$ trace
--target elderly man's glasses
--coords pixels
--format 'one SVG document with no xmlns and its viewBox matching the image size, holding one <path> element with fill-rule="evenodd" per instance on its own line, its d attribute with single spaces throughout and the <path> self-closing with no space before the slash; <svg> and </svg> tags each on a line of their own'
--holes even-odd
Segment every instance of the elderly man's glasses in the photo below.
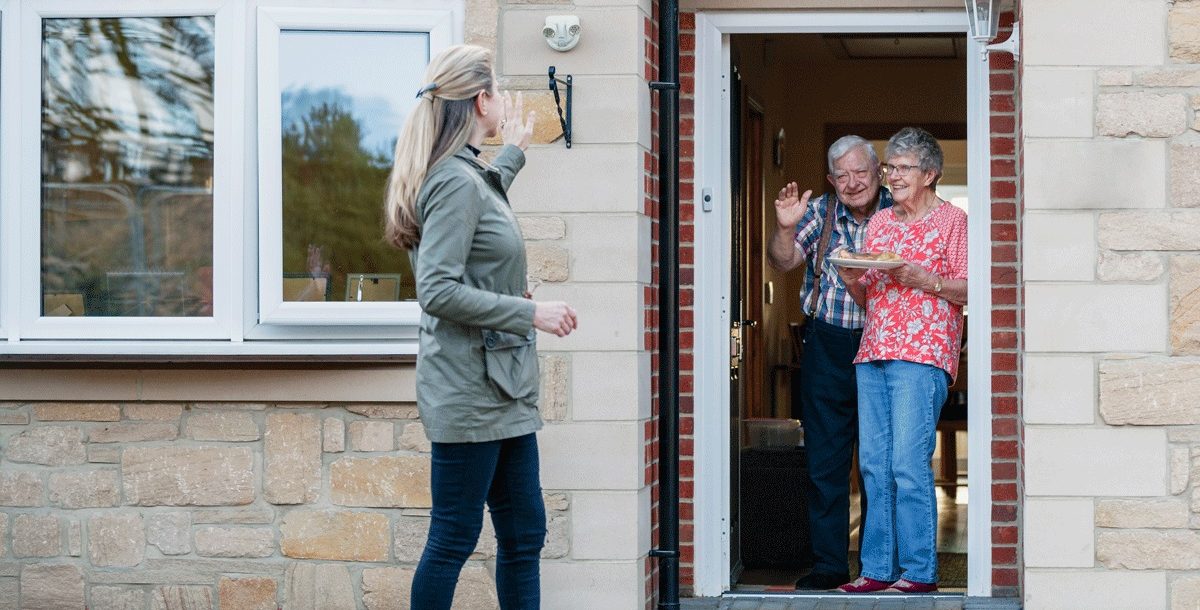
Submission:
<svg viewBox="0 0 1200 610">
<path fill-rule="evenodd" d="M 912 170 L 919 169 L 919 165 L 895 164 L 884 164 L 880 166 L 884 175 L 893 175 L 899 177 L 907 176 Z"/>
</svg>

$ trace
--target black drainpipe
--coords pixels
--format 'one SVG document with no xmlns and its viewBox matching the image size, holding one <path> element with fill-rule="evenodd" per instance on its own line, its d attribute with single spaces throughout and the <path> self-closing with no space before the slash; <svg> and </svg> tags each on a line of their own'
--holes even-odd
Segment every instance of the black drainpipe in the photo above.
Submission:
<svg viewBox="0 0 1200 610">
<path fill-rule="evenodd" d="M 651 88 L 658 91 L 659 147 L 659 283 L 658 287 L 659 423 L 659 547 L 650 551 L 650 556 L 659 559 L 659 609 L 679 609 L 679 414 L 678 387 L 679 347 L 678 324 L 679 300 L 678 271 L 678 180 L 679 158 L 678 0 L 659 0 L 659 81 L 650 83 Z"/>
</svg>

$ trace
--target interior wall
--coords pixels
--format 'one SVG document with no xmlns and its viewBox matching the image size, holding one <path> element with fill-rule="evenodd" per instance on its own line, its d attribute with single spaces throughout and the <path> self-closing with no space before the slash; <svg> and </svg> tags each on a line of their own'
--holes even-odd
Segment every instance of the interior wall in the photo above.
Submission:
<svg viewBox="0 0 1200 610">
<path fill-rule="evenodd" d="M 820 34 L 732 35 L 732 56 L 742 79 L 743 90 L 763 107 L 766 120 L 764 193 L 762 238 L 766 243 L 775 229 L 773 199 L 786 182 L 796 181 L 802 190 L 812 189 L 815 196 L 832 189 L 826 179 L 826 124 L 866 123 L 916 125 L 965 123 L 967 114 L 965 56 L 945 59 L 856 59 L 836 57 Z M 790 361 L 792 351 L 786 325 L 801 320 L 799 293 L 803 277 L 799 269 L 788 273 L 775 272 L 763 259 L 763 282 L 773 282 L 774 302 L 765 304 L 762 325 L 766 348 L 765 370 Z M 774 137 L 782 128 L 785 134 L 781 167 L 771 164 Z"/>
</svg>

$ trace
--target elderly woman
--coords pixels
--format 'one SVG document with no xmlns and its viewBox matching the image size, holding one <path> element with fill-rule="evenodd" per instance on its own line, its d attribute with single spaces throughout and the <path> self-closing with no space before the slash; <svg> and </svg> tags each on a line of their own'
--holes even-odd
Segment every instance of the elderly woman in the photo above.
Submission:
<svg viewBox="0 0 1200 610">
<path fill-rule="evenodd" d="M 874 215 L 867 227 L 865 246 L 867 252 L 895 252 L 903 263 L 888 270 L 838 268 L 856 301 L 865 306 L 867 315 L 860 348 L 855 360 L 859 397 L 859 460 L 868 507 L 862 531 L 860 557 L 862 566 L 860 578 L 839 588 L 842 592 L 861 593 L 884 591 L 919 593 L 937 591 L 936 510 L 934 483 L 930 462 L 934 448 L 935 428 L 950 383 L 957 373 L 963 328 L 962 308 L 967 298 L 967 219 L 965 213 L 937 196 L 935 188 L 942 171 L 943 157 L 940 145 L 928 132 L 912 127 L 902 129 L 888 141 L 884 171 L 895 205 Z"/>
</svg>

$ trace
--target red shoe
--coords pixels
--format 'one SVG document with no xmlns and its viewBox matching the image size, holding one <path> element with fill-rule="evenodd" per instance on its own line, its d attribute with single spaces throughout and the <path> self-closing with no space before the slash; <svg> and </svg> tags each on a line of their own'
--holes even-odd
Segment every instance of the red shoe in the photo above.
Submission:
<svg viewBox="0 0 1200 610">
<path fill-rule="evenodd" d="M 898 593 L 915 594 L 937 592 L 938 588 L 937 583 L 923 583 L 911 581 L 902 578 L 890 586 L 885 592 L 894 593 Z"/>
<path fill-rule="evenodd" d="M 860 576 L 857 580 L 842 585 L 838 587 L 838 591 L 846 593 L 868 593 L 879 592 L 887 589 L 893 585 L 893 583 Z"/>
</svg>

